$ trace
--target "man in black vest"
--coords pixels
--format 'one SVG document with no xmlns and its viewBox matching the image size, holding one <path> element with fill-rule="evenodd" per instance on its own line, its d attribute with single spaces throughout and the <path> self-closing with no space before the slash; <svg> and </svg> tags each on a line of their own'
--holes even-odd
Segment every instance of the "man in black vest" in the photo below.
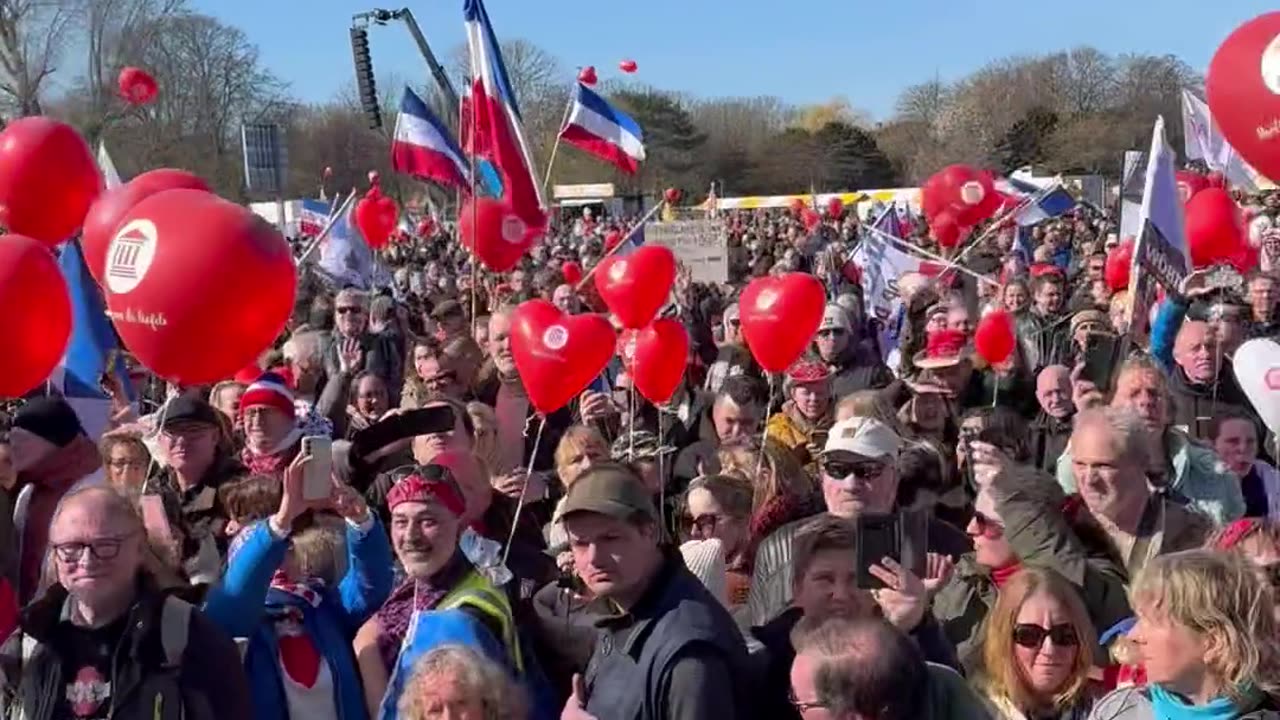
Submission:
<svg viewBox="0 0 1280 720">
<path fill-rule="evenodd" d="M 571 485 L 561 512 L 578 576 L 591 594 L 606 601 L 613 613 L 597 622 L 599 633 L 584 679 L 576 676 L 562 719 L 691 720 L 715 717 L 750 718 L 752 708 L 746 693 L 749 683 L 745 642 L 727 611 L 683 564 L 680 554 L 660 546 L 661 533 L 651 495 L 633 471 L 621 465 L 605 464 L 592 467 Z"/>
</svg>

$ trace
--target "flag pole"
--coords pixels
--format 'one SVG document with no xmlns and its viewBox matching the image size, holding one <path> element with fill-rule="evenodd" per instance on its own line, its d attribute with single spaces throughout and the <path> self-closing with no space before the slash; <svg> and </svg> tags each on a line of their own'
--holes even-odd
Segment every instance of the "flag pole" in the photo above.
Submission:
<svg viewBox="0 0 1280 720">
<path fill-rule="evenodd" d="M 665 198 L 660 198 L 659 202 L 644 215 L 640 219 L 615 246 L 611 249 L 594 265 L 585 272 L 583 277 L 575 287 L 575 291 L 580 291 L 586 284 L 605 259 L 615 254 L 620 248 L 629 243 L 631 239 L 639 229 L 667 204 Z"/>
<path fill-rule="evenodd" d="M 550 181 L 554 162 L 557 156 L 562 134 L 573 106 L 574 98 L 574 93 L 572 89 L 568 97 L 560 125 L 552 148 L 542 186 L 544 196 L 546 195 Z M 575 80 L 573 87 L 576 88 L 578 82 Z"/>
<path fill-rule="evenodd" d="M 969 251 L 979 245 L 993 233 L 998 231 L 1003 222 L 1043 198 L 1047 189 L 1043 189 L 1027 198 L 1010 210 L 992 220 L 989 226 L 975 239 L 969 242 L 956 257 L 954 262 L 959 263 Z"/>
<path fill-rule="evenodd" d="M 341 205 L 339 206 L 338 211 L 331 216 L 325 226 L 303 253 L 297 261 L 296 265 L 300 267 L 304 264 L 315 249 L 319 247 L 322 242 L 328 235 L 336 224 L 345 214 L 355 197 L 357 190 L 353 188 Z"/>
<path fill-rule="evenodd" d="M 997 282 L 988 277 L 963 266 L 957 265 L 952 261 L 943 258 L 926 250 L 894 237 L 872 226 L 866 229 L 883 240 L 889 241 L 908 252 L 917 254 L 928 259 L 943 263 L 980 281 L 999 286 Z"/>
</svg>

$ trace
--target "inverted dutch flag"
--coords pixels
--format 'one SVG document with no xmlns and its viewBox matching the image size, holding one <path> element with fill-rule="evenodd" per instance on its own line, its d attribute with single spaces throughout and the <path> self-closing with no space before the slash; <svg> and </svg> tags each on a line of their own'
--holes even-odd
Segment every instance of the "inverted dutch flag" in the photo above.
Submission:
<svg viewBox="0 0 1280 720">
<path fill-rule="evenodd" d="M 1016 212 L 1016 219 L 1018 224 L 1024 226 L 1034 225 L 1040 222 L 1057 217 L 1075 208 L 1076 202 L 1073 196 L 1059 183 L 1050 188 L 1042 191 L 1021 209 Z"/>
<path fill-rule="evenodd" d="M 576 89 L 568 119 L 560 134 L 562 140 L 615 165 L 628 174 L 634 174 L 645 157 L 642 130 L 632 118 L 612 106 L 601 96 L 579 82 Z"/>
<path fill-rule="evenodd" d="M 320 234 L 328 222 L 331 209 L 329 203 L 323 200 L 311 199 L 302 199 L 301 204 L 301 210 L 299 220 L 299 231 L 305 235 L 315 236 Z"/>
<path fill-rule="evenodd" d="M 539 184 L 534 177 L 532 155 L 523 127 L 521 116 L 501 52 L 482 0 L 464 0 L 464 22 L 470 54 L 472 82 L 467 103 L 467 144 L 472 153 L 484 161 L 490 163 L 500 179 L 501 195 L 518 217 L 533 225 L 545 224 L 544 204 Z"/>
<path fill-rule="evenodd" d="M 464 188 L 469 187 L 469 165 L 460 148 L 446 128 L 416 93 L 406 86 L 400 105 L 391 147 L 392 165 L 396 171 L 424 181 L 433 181 L 442 185 Z"/>
</svg>

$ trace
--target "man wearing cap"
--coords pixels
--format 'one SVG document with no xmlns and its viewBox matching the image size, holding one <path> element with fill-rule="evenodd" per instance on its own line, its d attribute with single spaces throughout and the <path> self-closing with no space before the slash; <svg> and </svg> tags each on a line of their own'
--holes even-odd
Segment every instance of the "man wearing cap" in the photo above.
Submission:
<svg viewBox="0 0 1280 720">
<path fill-rule="evenodd" d="M 415 660 L 441 643 L 462 643 L 520 674 L 525 666 L 508 597 L 469 562 L 458 545 L 467 511 L 466 496 L 449 467 L 433 464 L 409 468 L 388 494 L 391 544 L 407 576 L 370 620 L 359 630 L 353 643 L 370 717 L 377 716 L 379 707 L 392 713 Z"/>
<path fill-rule="evenodd" d="M 241 461 L 251 473 L 280 476 L 298 452 L 302 431 L 297 422 L 296 407 L 292 392 L 282 377 L 274 373 L 265 373 L 247 388 L 241 399 L 240 411 L 244 430 L 244 448 L 241 454 Z"/>
<path fill-rule="evenodd" d="M 23 605 L 34 596 L 45 556 L 50 522 L 63 495 L 79 484 L 103 482 L 102 461 L 97 448 L 86 435 L 73 408 L 59 396 L 30 399 L 15 414 L 10 435 L 12 459 L 17 478 L 15 486 L 18 490 L 14 513 L 14 523 L 18 546 L 18 596 Z"/>
<path fill-rule="evenodd" d="M 457 337 L 465 337 L 468 331 L 464 309 L 457 299 L 448 299 L 438 305 L 431 311 L 430 318 L 437 323 L 438 329 L 436 335 L 442 344 Z"/>
<path fill-rule="evenodd" d="M 812 360 L 803 360 L 790 367 L 783 387 L 787 397 L 780 411 L 770 418 L 766 427 L 767 436 L 792 450 L 803 466 L 815 460 L 822 447 L 827 429 L 831 426 L 833 405 L 831 387 L 831 371 L 824 363 Z"/>
<path fill-rule="evenodd" d="M 831 392 L 835 398 L 841 398 L 857 391 L 883 387 L 893 380 L 893 375 L 880 359 L 877 351 L 859 337 L 849 313 L 840 305 L 833 303 L 827 305 L 813 344 L 818 356 L 829 368 L 834 375 L 831 384 Z"/>
<path fill-rule="evenodd" d="M 228 540 L 225 531 L 229 516 L 217 492 L 223 485 L 245 472 L 244 467 L 234 456 L 217 411 L 201 398 L 184 395 L 171 400 L 164 409 L 158 442 L 159 456 L 165 460 L 148 484 L 148 494 L 158 494 L 168 506 L 180 508 L 183 534 L 181 556 L 184 565 L 212 555 L 213 570 L 216 576 L 218 558 L 225 554 Z"/>
<path fill-rule="evenodd" d="M 690 720 L 714 717 L 747 718 L 752 716 L 750 671 L 743 637 L 725 608 L 687 568 L 678 552 L 660 545 L 659 520 L 649 492 L 631 469 L 608 463 L 591 467 L 570 486 L 561 512 L 577 573 L 590 593 L 609 602 L 615 613 L 598 621 L 599 635 L 584 677 L 574 679 L 572 692 L 561 718 L 620 718 Z"/>
<path fill-rule="evenodd" d="M 854 416 L 832 426 L 818 461 L 826 512 L 833 516 L 853 521 L 860 513 L 890 513 L 895 512 L 899 481 L 896 464 L 903 442 L 892 429 L 877 419 Z M 764 625 L 785 609 L 792 600 L 792 557 L 796 534 L 807 518 L 783 526 L 762 541 L 756 556 L 748 607 L 752 625 Z M 929 518 L 927 547 L 929 552 L 956 557 L 972 548 L 968 538 L 959 530 L 940 521 Z"/>
</svg>

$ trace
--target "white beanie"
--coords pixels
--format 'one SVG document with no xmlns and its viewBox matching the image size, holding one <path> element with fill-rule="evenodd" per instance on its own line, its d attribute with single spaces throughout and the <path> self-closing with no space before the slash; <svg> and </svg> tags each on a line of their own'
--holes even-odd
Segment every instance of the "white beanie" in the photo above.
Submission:
<svg viewBox="0 0 1280 720">
<path fill-rule="evenodd" d="M 721 604 L 727 607 L 727 566 L 721 541 L 715 538 L 706 540 L 692 540 L 684 543 L 679 547 L 687 569 L 699 579 L 702 583 Z"/>
</svg>

